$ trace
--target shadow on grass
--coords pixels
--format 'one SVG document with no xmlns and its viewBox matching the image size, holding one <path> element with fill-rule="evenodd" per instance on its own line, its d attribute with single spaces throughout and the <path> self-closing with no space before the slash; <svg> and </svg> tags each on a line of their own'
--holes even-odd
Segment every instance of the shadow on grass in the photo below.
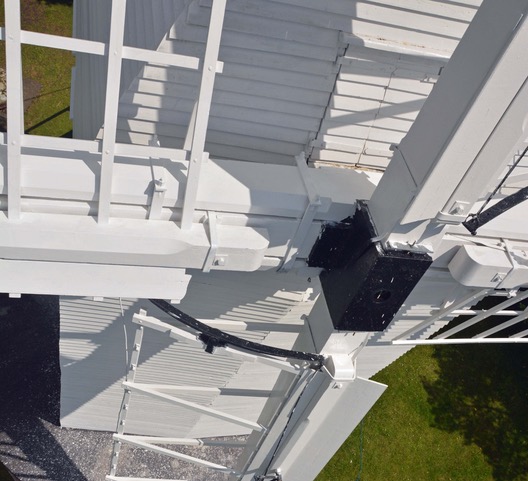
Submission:
<svg viewBox="0 0 528 481">
<path fill-rule="evenodd" d="M 29 134 L 38 128 L 44 125 L 58 117 L 68 112 L 69 112 L 70 108 L 69 106 L 49 116 L 45 119 L 26 129 L 25 134 Z"/>
<path fill-rule="evenodd" d="M 434 427 L 450 432 L 459 431 L 464 437 L 466 442 L 479 446 L 493 470 L 494 478 L 498 481 L 526 480 L 528 471 L 528 347 L 519 345 L 468 345 L 464 346 L 443 346 L 435 348 L 434 357 L 438 360 L 439 376 L 435 382 L 424 382 L 434 417 Z"/>
</svg>

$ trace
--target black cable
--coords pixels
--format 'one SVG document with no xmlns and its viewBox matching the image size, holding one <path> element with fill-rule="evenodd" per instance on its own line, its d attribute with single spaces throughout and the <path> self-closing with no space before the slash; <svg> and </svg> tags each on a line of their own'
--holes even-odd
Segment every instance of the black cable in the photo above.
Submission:
<svg viewBox="0 0 528 481">
<path fill-rule="evenodd" d="M 296 359 L 311 362 L 311 368 L 317 370 L 322 367 L 325 357 L 319 354 L 296 351 L 258 344 L 224 332 L 199 321 L 178 309 L 165 300 L 157 299 L 150 299 L 151 302 L 174 319 L 199 332 L 199 338 L 206 346 L 206 352 L 212 353 L 215 347 L 222 347 L 229 345 L 248 351 L 260 354 L 289 359 Z"/>
</svg>

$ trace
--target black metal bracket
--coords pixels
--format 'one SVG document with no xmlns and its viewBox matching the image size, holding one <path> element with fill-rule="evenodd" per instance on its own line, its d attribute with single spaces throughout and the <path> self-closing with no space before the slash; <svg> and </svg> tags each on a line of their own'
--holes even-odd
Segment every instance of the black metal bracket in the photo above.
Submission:
<svg viewBox="0 0 528 481">
<path fill-rule="evenodd" d="M 327 304 L 335 329 L 350 331 L 383 331 L 388 325 L 433 261 L 427 253 L 384 247 L 377 239 L 377 233 L 365 201 L 358 201 L 357 209 L 354 215 L 337 224 L 330 224 L 325 226 L 308 259 L 308 265 L 323 268 L 320 278 Z"/>
</svg>

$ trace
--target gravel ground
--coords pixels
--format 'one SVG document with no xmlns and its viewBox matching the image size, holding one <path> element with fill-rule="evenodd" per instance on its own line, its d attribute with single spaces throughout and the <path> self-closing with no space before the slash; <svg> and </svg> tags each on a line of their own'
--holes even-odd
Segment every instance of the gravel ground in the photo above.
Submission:
<svg viewBox="0 0 528 481">
<path fill-rule="evenodd" d="M 112 447 L 112 433 L 59 428 L 60 380 L 59 355 L 59 304 L 57 296 L 24 296 L 20 299 L 0 295 L 0 460 L 22 481 L 103 481 L 108 473 Z M 145 476 L 156 478 L 192 479 L 196 481 L 220 481 L 228 478 L 223 474 L 201 469 L 194 465 L 123 445 L 120 458 L 118 476 Z M 233 448 L 186 448 L 178 451 L 228 466 L 233 466 L 240 449 Z"/>
</svg>

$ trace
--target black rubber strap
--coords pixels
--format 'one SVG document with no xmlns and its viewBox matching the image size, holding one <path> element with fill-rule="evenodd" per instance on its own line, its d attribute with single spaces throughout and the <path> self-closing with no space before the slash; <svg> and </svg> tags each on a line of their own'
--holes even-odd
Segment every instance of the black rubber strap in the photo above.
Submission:
<svg viewBox="0 0 528 481">
<path fill-rule="evenodd" d="M 240 348 L 244 350 L 260 354 L 289 359 L 296 359 L 310 362 L 313 369 L 320 369 L 324 361 L 324 356 L 317 354 L 283 349 L 275 347 L 262 345 L 251 341 L 246 340 L 211 327 L 201 322 L 178 309 L 165 300 L 157 299 L 149 299 L 152 303 L 173 318 L 200 333 L 199 338 L 206 346 L 206 351 L 212 353 L 215 347 L 222 347 L 229 345 Z"/>
<path fill-rule="evenodd" d="M 501 200 L 496 204 L 480 213 L 469 217 L 463 223 L 464 226 L 472 235 L 476 235 L 478 228 L 479 228 L 503 213 L 528 199 L 528 187 L 524 187 L 510 196 L 508 196 Z"/>
</svg>

